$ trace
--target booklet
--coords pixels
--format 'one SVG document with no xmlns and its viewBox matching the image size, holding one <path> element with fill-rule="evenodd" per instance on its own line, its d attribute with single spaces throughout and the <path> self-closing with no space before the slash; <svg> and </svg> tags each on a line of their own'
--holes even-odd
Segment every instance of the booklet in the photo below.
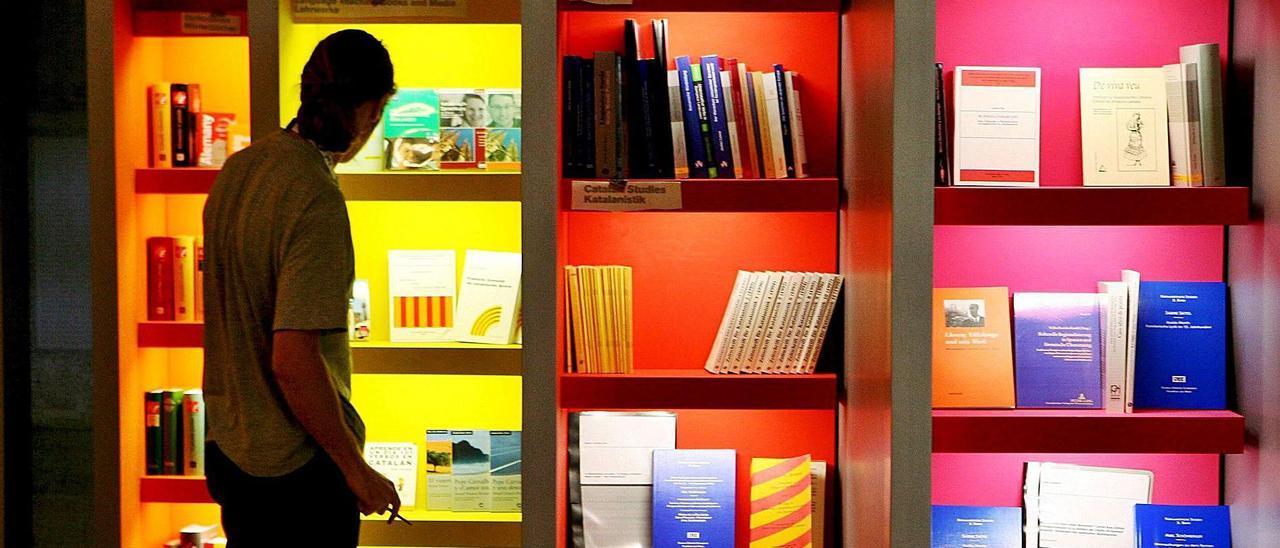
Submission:
<svg viewBox="0 0 1280 548">
<path fill-rule="evenodd" d="M 1037 462 L 1028 462 L 1024 487 L 1025 531 L 1025 546 L 1032 547 L 1072 548 L 1132 548 L 1135 544 L 1135 504 L 1150 504 L 1154 477 L 1151 471 Z"/>
</svg>

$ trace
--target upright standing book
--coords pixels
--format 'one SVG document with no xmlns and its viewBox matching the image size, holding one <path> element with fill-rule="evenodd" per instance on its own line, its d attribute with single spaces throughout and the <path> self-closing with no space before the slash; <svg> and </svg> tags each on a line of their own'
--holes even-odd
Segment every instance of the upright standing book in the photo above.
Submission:
<svg viewBox="0 0 1280 548">
<path fill-rule="evenodd" d="M 161 437 L 162 473 L 166 475 L 179 475 L 183 474 L 185 462 L 183 454 L 183 429 L 182 412 L 183 390 L 179 389 L 165 389 L 162 394 L 161 407 Z"/>
<path fill-rule="evenodd" d="M 206 419 L 203 391 L 199 389 L 193 389 L 184 391 L 182 406 L 183 436 L 183 451 L 184 459 L 183 474 L 190 476 L 203 476 L 205 472 L 205 451 Z"/>
<path fill-rule="evenodd" d="M 196 165 L 192 156 L 189 127 L 190 121 L 190 109 L 188 85 L 174 82 L 170 87 L 171 158 L 173 167 L 187 167 Z"/>
<path fill-rule="evenodd" d="M 1223 99 L 1222 84 L 1222 59 L 1219 45 L 1215 43 L 1182 46 L 1179 51 L 1180 63 L 1194 64 L 1195 68 L 1199 110 L 1199 120 L 1201 152 L 1204 186 L 1224 186 L 1226 181 L 1225 162 Z"/>
<path fill-rule="evenodd" d="M 811 546 L 812 520 L 811 459 L 808 454 L 798 457 L 781 459 L 775 458 L 752 458 L 750 465 L 751 474 L 750 509 L 750 548 L 801 547 Z"/>
<path fill-rule="evenodd" d="M 1134 506 L 1151 502 L 1154 474 L 1146 470 L 1095 467 L 1043 462 L 1027 462 L 1024 487 L 1025 546 L 1067 548 L 1131 548 L 1135 545 Z"/>
<path fill-rule="evenodd" d="M 576 447 L 571 447 L 571 460 L 577 455 L 577 474 L 571 476 L 570 488 L 579 491 L 582 539 L 585 547 L 654 546 L 652 539 L 652 504 L 654 489 L 654 454 L 656 450 L 674 449 L 676 440 L 676 414 L 668 412 L 584 412 L 576 415 L 577 427 Z"/>
<path fill-rule="evenodd" d="M 954 158 L 955 184 L 959 186 L 1039 186 L 1040 153 L 1041 70 L 1036 67 L 989 67 L 961 66 L 955 68 L 954 84 L 955 134 L 953 150 Z"/>
<path fill-rule="evenodd" d="M 712 154 L 719 178 L 732 178 L 734 174 L 734 159 L 731 150 L 730 131 L 720 67 L 719 56 L 709 55 L 701 58 L 701 68 L 703 84 L 703 93 L 706 100 L 707 116 Z"/>
<path fill-rule="evenodd" d="M 1228 506 L 1209 506 L 1137 504 L 1135 510 L 1137 548 L 1174 548 L 1178 547 L 1213 548 L 1231 548 L 1230 510 Z"/>
<path fill-rule="evenodd" d="M 1080 68 L 1079 73 L 1081 103 L 1083 180 L 1085 186 L 1168 186 L 1170 182 L 1168 107 L 1164 71 L 1160 68 Z"/>
<path fill-rule="evenodd" d="M 653 473 L 652 538 L 653 546 L 680 547 L 684 546 L 729 547 L 734 546 L 735 524 L 736 454 L 735 450 L 691 450 L 674 449 L 653 451 Z"/>
<path fill-rule="evenodd" d="M 693 178 L 708 178 L 709 159 L 702 132 L 702 118 L 700 113 L 699 88 L 694 81 L 693 64 L 688 56 L 680 56 L 675 59 L 677 76 L 679 83 L 681 102 L 681 115 L 689 169 L 689 176 Z"/>
<path fill-rule="evenodd" d="M 1099 347 L 1099 296 L 1095 293 L 1020 293 L 1014 295 L 1016 398 L 1018 408 L 1101 408 L 1103 382 Z"/>
<path fill-rule="evenodd" d="M 151 390 L 144 395 L 144 424 L 146 475 L 159 475 L 164 473 L 163 462 L 163 437 L 162 428 L 163 390 Z"/>
<path fill-rule="evenodd" d="M 174 303 L 175 299 L 174 288 L 174 261 L 173 254 L 174 240 L 170 237 L 152 237 L 147 239 L 147 321 L 173 321 L 175 317 Z"/>
<path fill-rule="evenodd" d="M 936 505 L 932 506 L 932 548 L 1020 548 L 1022 544 L 1021 530 L 1022 508 L 1013 507 L 957 506 Z"/>
<path fill-rule="evenodd" d="M 464 512 L 473 511 L 491 511 L 490 471 L 491 467 L 491 447 L 489 430 L 451 430 L 452 452 L 452 510 Z"/>
<path fill-rule="evenodd" d="M 512 344 L 516 333 L 516 319 L 520 305 L 521 254 L 517 253 L 467 250 L 461 285 L 459 290 L 458 321 L 456 331 L 457 341 L 496 344 Z"/>
<path fill-rule="evenodd" d="M 417 473 L 418 447 L 416 443 L 393 442 L 370 442 L 365 445 L 364 456 L 367 463 L 375 470 L 393 483 L 403 507 L 417 507 Z"/>
<path fill-rule="evenodd" d="M 452 510 L 453 490 L 453 480 L 452 475 L 453 455 L 451 434 L 449 430 L 434 429 L 426 431 L 424 452 L 425 456 L 425 483 L 426 493 L 425 502 L 427 510 Z"/>
<path fill-rule="evenodd" d="M 494 430 L 490 432 L 491 455 L 490 466 L 491 512 L 520 512 L 522 508 L 521 496 L 522 460 L 522 431 L 504 431 Z"/>
<path fill-rule="evenodd" d="M 192 322 L 196 320 L 195 305 L 195 271 L 196 267 L 195 248 L 195 239 L 191 236 L 174 236 L 173 241 L 173 247 L 172 252 L 174 276 L 174 320 L 179 321 Z"/>
<path fill-rule="evenodd" d="M 932 405 L 938 408 L 1011 408 L 1015 405 L 1008 297 L 1008 289 L 1004 287 L 985 288 L 935 288 L 933 295 L 933 381 Z"/>
<path fill-rule="evenodd" d="M 171 149 L 172 113 L 169 105 L 170 97 L 170 83 L 157 83 L 148 87 L 149 103 L 148 115 L 149 131 L 148 149 L 149 153 L 149 166 L 153 168 L 173 168 Z"/>
<path fill-rule="evenodd" d="M 452 250 L 389 250 L 388 255 L 390 341 L 395 342 L 436 342 L 450 340 L 450 332 L 454 325 L 456 285 L 456 252 Z"/>
<path fill-rule="evenodd" d="M 1227 289 L 1223 282 L 1162 282 L 1142 281 L 1139 290 L 1134 406 L 1140 408 L 1179 409 L 1222 409 L 1226 408 L 1227 312 L 1226 307 Z"/>
<path fill-rule="evenodd" d="M 796 162 L 796 153 L 793 138 L 794 127 L 792 117 L 790 92 L 787 85 L 786 71 L 781 64 L 773 65 L 774 82 L 779 103 L 778 108 L 786 173 L 786 178 L 793 178 L 797 177 Z"/>
<path fill-rule="evenodd" d="M 1105 410 L 1110 413 L 1125 413 L 1127 377 L 1127 351 L 1128 293 L 1126 285 L 1122 282 L 1110 281 L 1097 282 L 1100 296 L 1101 336 L 1101 350 L 1104 385 Z"/>
<path fill-rule="evenodd" d="M 1174 186 L 1204 186 L 1204 178 L 1200 131 L 1199 96 L 1196 65 L 1192 63 L 1175 63 L 1163 66 L 1166 83 L 1171 167 L 1171 181 Z"/>
</svg>

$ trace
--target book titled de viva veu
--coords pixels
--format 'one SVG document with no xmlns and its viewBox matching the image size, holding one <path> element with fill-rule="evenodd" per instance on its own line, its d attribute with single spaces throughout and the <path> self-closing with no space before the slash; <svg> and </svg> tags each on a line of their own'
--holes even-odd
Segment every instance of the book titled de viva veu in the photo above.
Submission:
<svg viewBox="0 0 1280 548">
<path fill-rule="evenodd" d="M 1101 408 L 1103 403 L 1099 333 L 1100 329 L 1099 298 L 1095 293 L 1015 293 L 1014 300 L 1016 399 L 1018 408 Z"/>
</svg>

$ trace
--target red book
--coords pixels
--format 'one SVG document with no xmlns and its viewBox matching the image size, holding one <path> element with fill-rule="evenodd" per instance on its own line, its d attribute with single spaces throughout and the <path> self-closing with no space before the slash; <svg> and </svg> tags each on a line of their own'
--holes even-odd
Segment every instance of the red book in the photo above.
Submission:
<svg viewBox="0 0 1280 548">
<path fill-rule="evenodd" d="M 174 260 L 173 256 L 174 240 L 170 237 L 150 237 L 147 241 L 147 321 L 171 321 L 175 320 L 174 301 Z"/>
<path fill-rule="evenodd" d="M 723 67 L 730 75 L 731 88 L 729 91 L 732 97 L 737 136 L 740 153 L 743 157 L 735 160 L 742 170 L 742 177 L 748 179 L 760 177 L 755 171 L 754 149 L 748 144 L 752 142 L 748 138 L 747 112 L 744 101 L 745 95 L 739 75 L 738 62 L 737 58 L 725 58 L 722 63 Z"/>
</svg>

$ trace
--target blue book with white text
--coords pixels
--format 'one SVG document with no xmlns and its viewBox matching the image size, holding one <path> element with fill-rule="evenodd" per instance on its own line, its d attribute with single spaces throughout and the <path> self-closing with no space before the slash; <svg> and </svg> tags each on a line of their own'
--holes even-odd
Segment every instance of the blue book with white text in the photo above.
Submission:
<svg viewBox="0 0 1280 548">
<path fill-rule="evenodd" d="M 735 539 L 736 452 L 732 450 L 696 450 L 661 449 L 653 451 L 652 546 L 666 548 L 733 548 Z"/>
<path fill-rule="evenodd" d="M 936 505 L 932 507 L 932 548 L 1020 548 L 1022 544 L 1022 508 L 1013 507 L 950 506 Z"/>
<path fill-rule="evenodd" d="M 1193 547 L 1198 548 L 1231 548 L 1230 512 L 1228 506 L 1192 506 L 1137 504 L 1135 510 L 1137 548 Z"/>
<path fill-rule="evenodd" d="M 706 95 L 708 120 L 710 130 L 712 158 L 715 163 L 716 171 L 719 178 L 732 178 L 734 173 L 734 160 L 732 152 L 728 122 L 728 113 L 726 109 L 725 93 L 720 76 L 720 61 L 717 55 L 708 55 L 701 58 L 701 63 L 705 97 Z"/>
<path fill-rule="evenodd" d="M 1226 405 L 1227 313 L 1226 306 L 1227 290 L 1223 282 L 1154 282 L 1142 281 L 1140 285 L 1134 380 L 1134 407 L 1164 409 L 1224 409 Z"/>
<path fill-rule="evenodd" d="M 1021 408 L 1101 408 L 1103 404 L 1102 392 L 1103 376 L 1100 352 L 1100 303 L 1098 295 L 1093 293 L 1015 293 L 1014 298 L 1015 361 L 1016 407 Z"/>
<path fill-rule="evenodd" d="M 701 129 L 702 122 L 699 112 L 697 99 L 698 91 L 693 80 L 693 68 L 689 56 L 678 56 L 676 60 L 677 73 L 679 80 L 681 103 L 686 145 L 691 178 L 706 178 L 708 174 L 708 159 Z"/>
</svg>

